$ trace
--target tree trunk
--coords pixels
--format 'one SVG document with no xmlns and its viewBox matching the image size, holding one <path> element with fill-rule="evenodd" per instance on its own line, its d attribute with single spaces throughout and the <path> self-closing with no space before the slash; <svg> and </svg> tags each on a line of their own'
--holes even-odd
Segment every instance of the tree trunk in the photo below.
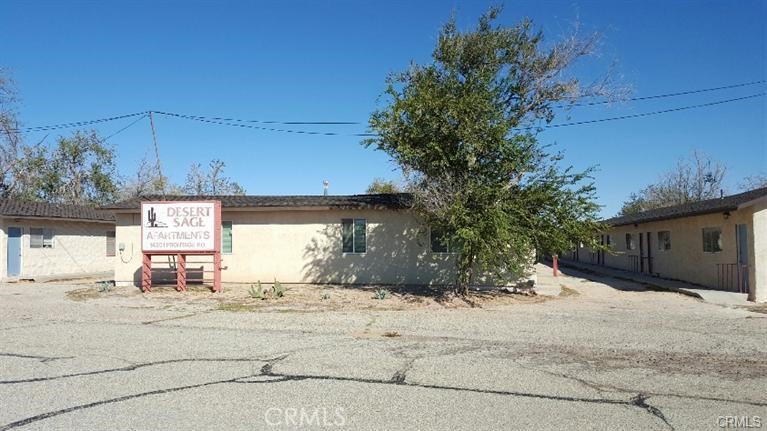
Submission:
<svg viewBox="0 0 767 431">
<path fill-rule="evenodd" d="M 473 278 L 473 270 L 475 255 L 469 251 L 468 253 L 463 253 L 459 256 L 457 266 L 458 272 L 455 293 L 463 296 L 467 296 L 469 292 L 469 288 Z"/>
</svg>

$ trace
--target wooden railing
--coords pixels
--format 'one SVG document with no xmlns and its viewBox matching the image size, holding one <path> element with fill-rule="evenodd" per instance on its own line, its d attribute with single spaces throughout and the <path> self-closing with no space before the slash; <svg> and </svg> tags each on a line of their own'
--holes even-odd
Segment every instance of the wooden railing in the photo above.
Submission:
<svg viewBox="0 0 767 431">
<path fill-rule="evenodd" d="M 717 289 L 720 290 L 742 293 L 749 293 L 749 287 L 748 278 L 749 276 L 748 265 L 733 263 L 726 264 L 716 264 L 717 282 Z"/>
</svg>

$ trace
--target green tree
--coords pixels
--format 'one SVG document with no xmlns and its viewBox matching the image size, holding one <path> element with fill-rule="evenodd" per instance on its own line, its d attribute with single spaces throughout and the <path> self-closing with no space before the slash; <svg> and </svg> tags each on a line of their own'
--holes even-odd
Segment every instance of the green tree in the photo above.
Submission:
<svg viewBox="0 0 767 431">
<path fill-rule="evenodd" d="M 424 222 L 446 233 L 448 243 L 458 244 L 456 292 L 467 294 L 477 272 L 489 272 L 499 279 L 511 282 L 528 271 L 535 253 L 558 253 L 579 242 L 595 246 L 595 234 L 602 228 L 597 221 L 598 206 L 594 200 L 594 187 L 589 178 L 590 170 L 580 172 L 559 166 L 563 155 L 549 153 L 536 139 L 536 125 L 554 119 L 554 105 L 605 92 L 605 85 L 582 87 L 575 78 L 564 77 L 575 60 L 591 53 L 596 39 L 572 37 L 544 49 L 542 33 L 533 31 L 530 20 L 510 28 L 493 25 L 501 9 L 494 8 L 481 17 L 475 31 L 459 32 L 453 17 L 441 30 L 431 64 L 412 65 L 406 72 L 391 75 L 387 81 L 388 105 L 372 114 L 369 125 L 377 135 L 363 143 L 387 153 L 399 164 L 414 195 L 415 209 Z"/>
<path fill-rule="evenodd" d="M 208 195 L 244 195 L 245 191 L 244 187 L 224 175 L 225 162 L 214 158 L 209 164 L 207 172 L 200 163 L 193 164 L 187 174 L 186 182 L 182 189 L 186 194 L 199 196 Z"/>
<path fill-rule="evenodd" d="M 398 186 L 395 182 L 390 180 L 386 180 L 382 178 L 375 178 L 366 190 L 366 194 L 386 194 L 399 193 L 400 191 Z"/>
<path fill-rule="evenodd" d="M 629 215 L 636 214 L 642 212 L 646 208 L 647 204 L 643 197 L 642 197 L 636 193 L 632 193 L 627 201 L 624 202 L 620 211 L 619 210 L 619 215 Z"/>
<path fill-rule="evenodd" d="M 37 199 L 49 202 L 85 205 L 90 204 L 98 205 L 113 202 L 117 196 L 118 188 L 115 154 L 113 147 L 105 144 L 95 131 L 76 131 L 69 137 L 59 137 L 56 146 L 51 151 L 46 147 L 38 146 L 29 152 L 24 162 L 40 167 L 40 174 L 34 181 Z M 34 187 L 29 193 L 33 193 Z"/>
<path fill-rule="evenodd" d="M 715 160 L 700 151 L 693 151 L 689 157 L 683 157 L 678 159 L 674 168 L 660 175 L 655 183 L 647 186 L 636 193 L 632 193 L 620 210 L 619 215 L 627 215 L 649 210 L 719 197 L 724 189 L 724 181 L 727 170 L 725 165 L 720 161 Z"/>
</svg>

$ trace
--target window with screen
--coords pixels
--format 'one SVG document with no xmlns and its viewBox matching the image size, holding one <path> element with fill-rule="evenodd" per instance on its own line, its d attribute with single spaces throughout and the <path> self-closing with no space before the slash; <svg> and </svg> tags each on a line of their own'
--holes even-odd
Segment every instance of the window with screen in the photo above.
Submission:
<svg viewBox="0 0 767 431">
<path fill-rule="evenodd" d="M 342 219 L 342 249 L 343 253 L 366 253 L 366 229 L 367 223 L 366 219 Z"/>
<path fill-rule="evenodd" d="M 54 233 L 52 229 L 42 228 L 30 228 L 30 248 L 53 248 L 54 238 Z"/>
<path fill-rule="evenodd" d="M 712 253 L 722 251 L 721 232 L 721 228 L 715 227 L 709 228 L 702 228 L 703 244 L 703 251 Z"/>
<path fill-rule="evenodd" d="M 106 256 L 115 256 L 116 252 L 116 245 L 115 243 L 116 235 L 115 231 L 106 231 Z"/>
<path fill-rule="evenodd" d="M 222 221 L 221 252 L 227 254 L 231 254 L 232 252 L 233 237 L 232 232 L 232 221 Z"/>
</svg>

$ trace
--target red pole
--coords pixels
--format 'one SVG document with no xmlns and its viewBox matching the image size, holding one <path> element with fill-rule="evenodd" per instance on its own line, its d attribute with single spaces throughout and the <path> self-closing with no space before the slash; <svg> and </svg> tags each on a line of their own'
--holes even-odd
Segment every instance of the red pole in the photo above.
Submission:
<svg viewBox="0 0 767 431">
<path fill-rule="evenodd" d="M 186 291 L 186 280 L 187 276 L 186 271 L 186 256 L 182 254 L 177 254 L 177 266 L 176 270 L 177 282 L 177 291 Z"/>
<path fill-rule="evenodd" d="M 221 292 L 222 288 L 221 284 L 222 280 L 221 273 L 222 266 L 221 251 L 222 231 L 221 220 L 221 201 L 215 201 L 215 222 L 214 239 L 215 243 L 214 254 L 214 277 L 213 288 L 214 292 Z"/>
<path fill-rule="evenodd" d="M 142 273 L 142 292 L 151 292 L 151 255 L 143 254 Z"/>
<path fill-rule="evenodd" d="M 556 277 L 558 276 L 558 257 L 557 255 L 553 255 L 553 276 Z"/>
</svg>

